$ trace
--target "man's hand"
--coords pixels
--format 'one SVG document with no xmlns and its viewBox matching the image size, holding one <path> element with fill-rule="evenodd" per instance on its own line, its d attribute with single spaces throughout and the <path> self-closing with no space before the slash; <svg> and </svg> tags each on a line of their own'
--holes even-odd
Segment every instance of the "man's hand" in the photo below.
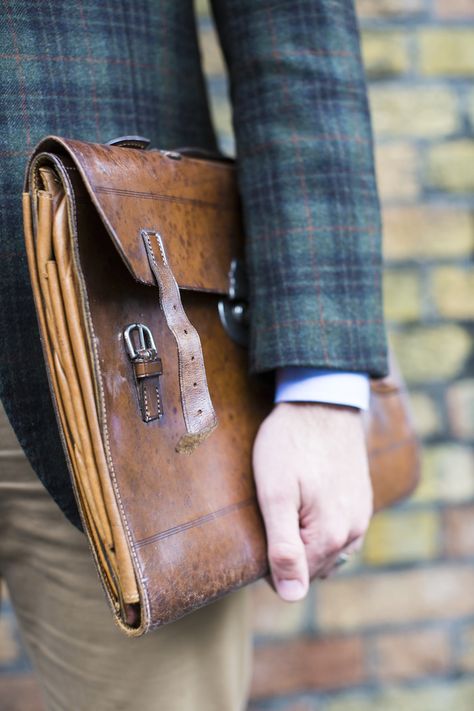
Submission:
<svg viewBox="0 0 474 711">
<path fill-rule="evenodd" d="M 255 440 L 253 452 L 253 465 L 259 503 L 264 519 L 268 542 L 268 554 L 273 582 L 280 597 L 288 601 L 299 600 L 307 594 L 310 578 L 324 577 L 333 569 L 341 551 L 349 552 L 360 547 L 372 513 L 372 494 L 361 414 L 354 408 L 326 404 L 299 402 L 280 402 L 261 425 Z"/>
</svg>

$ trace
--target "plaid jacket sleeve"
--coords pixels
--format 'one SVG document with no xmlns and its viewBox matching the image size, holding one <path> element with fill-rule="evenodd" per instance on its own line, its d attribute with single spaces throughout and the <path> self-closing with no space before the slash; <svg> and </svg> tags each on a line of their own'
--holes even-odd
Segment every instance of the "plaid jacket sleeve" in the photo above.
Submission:
<svg viewBox="0 0 474 711">
<path fill-rule="evenodd" d="M 351 0 L 213 0 L 214 15 L 229 72 L 239 176 L 247 240 L 247 263 L 250 287 L 251 321 L 250 371 L 263 372 L 280 366 L 299 365 L 350 371 L 365 371 L 376 377 L 385 374 L 387 367 L 381 293 L 381 224 L 373 161 L 372 139 L 364 73 L 360 55 L 358 28 Z"/>
</svg>

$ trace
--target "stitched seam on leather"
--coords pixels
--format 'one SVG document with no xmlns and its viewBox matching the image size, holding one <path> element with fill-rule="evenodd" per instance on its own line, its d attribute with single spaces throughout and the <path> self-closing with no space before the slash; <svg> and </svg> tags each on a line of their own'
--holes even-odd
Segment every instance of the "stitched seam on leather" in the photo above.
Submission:
<svg viewBox="0 0 474 711">
<path fill-rule="evenodd" d="M 398 441 L 391 445 L 372 449 L 369 450 L 368 453 L 371 457 L 376 456 L 379 454 L 384 454 L 384 453 L 398 450 L 404 447 L 417 442 L 417 437 L 413 435 L 410 436 Z"/>
<path fill-rule="evenodd" d="M 200 525 L 208 523 L 235 512 L 252 504 L 256 501 L 255 495 L 250 498 L 227 506 L 205 515 L 179 525 L 170 528 L 139 540 L 135 543 L 138 549 L 152 543 L 157 542 Z"/>
<path fill-rule="evenodd" d="M 163 245 L 161 240 L 157 238 L 158 247 L 160 252 L 161 257 L 164 265 L 168 265 L 168 263 L 164 250 Z M 155 260 L 153 250 L 152 251 L 153 260 L 156 264 Z M 151 247 L 150 240 L 148 240 L 150 245 L 150 249 Z"/>
<path fill-rule="evenodd" d="M 87 315 L 92 337 L 91 339 L 94 352 L 98 384 L 100 393 L 100 400 L 103 419 L 104 435 L 104 444 L 112 478 L 112 482 L 116 495 L 127 535 L 129 540 L 131 553 L 137 567 L 138 572 L 145 591 L 144 600 L 148 619 L 150 619 L 150 608 L 148 596 L 148 592 L 145 586 L 146 582 L 135 548 L 135 544 L 124 508 L 117 480 L 110 446 L 105 399 L 102 374 L 97 346 L 97 342 L 91 313 L 88 300 L 84 295 L 83 300 L 84 308 Z M 72 204 L 74 221 L 77 234 L 77 214 L 75 206 L 74 197 L 71 190 L 71 199 L 69 204 Z M 102 579 L 106 578 L 105 573 Z M 112 594 L 111 599 L 115 599 Z"/>
<path fill-rule="evenodd" d="M 178 203 L 193 204 L 199 206 L 208 207 L 221 210 L 235 211 L 235 207 L 233 205 L 229 205 L 191 198 L 180 197 L 171 195 L 156 193 L 145 192 L 116 188 L 110 188 L 105 186 L 95 185 L 93 187 L 94 192 L 106 194 L 115 194 L 123 196 L 135 197 L 154 200 L 167 201 Z"/>
<path fill-rule="evenodd" d="M 107 419 L 107 413 L 104 394 L 102 372 L 100 368 L 94 328 L 88 304 L 88 302 L 85 302 L 92 334 L 92 340 L 96 361 L 99 388 L 101 396 L 101 406 L 103 417 L 103 424 L 105 437 L 104 440 L 108 460 L 112 476 L 112 480 L 116 492 L 117 498 L 129 540 L 132 556 L 135 562 L 140 575 L 141 582 L 145 587 L 146 581 L 138 557 L 136 553 L 135 544 L 124 508 L 118 485 L 110 447 Z M 147 590 L 144 596 L 148 620 L 150 617 L 150 611 Z"/>
<path fill-rule="evenodd" d="M 158 386 L 155 386 L 155 390 L 157 399 L 157 412 L 158 416 L 161 415 L 161 403 L 159 391 Z"/>
<path fill-rule="evenodd" d="M 97 367 L 99 388 L 101 396 L 101 400 L 105 438 L 105 442 L 106 450 L 116 491 L 120 509 L 123 515 L 126 528 L 132 548 L 132 554 L 136 561 L 141 573 L 141 569 L 135 551 L 135 544 L 125 512 L 116 477 L 110 446 L 108 428 L 107 415 L 103 385 L 102 372 L 98 364 L 98 354 L 95 333 L 90 313 L 87 305 L 87 310 L 90 320 L 90 325 L 93 337 L 92 340 L 96 361 Z M 141 578 L 143 583 L 146 580 Z"/>
<path fill-rule="evenodd" d="M 142 388 L 144 403 L 145 415 L 148 420 L 152 419 L 151 418 L 148 406 L 148 400 L 146 387 L 146 383 L 143 383 Z"/>
</svg>

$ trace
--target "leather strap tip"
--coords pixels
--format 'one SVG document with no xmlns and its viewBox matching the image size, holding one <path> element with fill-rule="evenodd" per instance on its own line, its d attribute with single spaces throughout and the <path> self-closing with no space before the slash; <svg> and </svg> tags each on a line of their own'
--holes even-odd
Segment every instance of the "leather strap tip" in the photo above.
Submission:
<svg viewBox="0 0 474 711">
<path fill-rule="evenodd" d="M 218 425 L 218 421 L 216 417 L 213 423 L 206 428 L 196 433 L 189 433 L 187 432 L 181 436 L 175 448 L 175 452 L 182 454 L 191 454 L 199 445 L 203 441 L 215 430 Z"/>
</svg>

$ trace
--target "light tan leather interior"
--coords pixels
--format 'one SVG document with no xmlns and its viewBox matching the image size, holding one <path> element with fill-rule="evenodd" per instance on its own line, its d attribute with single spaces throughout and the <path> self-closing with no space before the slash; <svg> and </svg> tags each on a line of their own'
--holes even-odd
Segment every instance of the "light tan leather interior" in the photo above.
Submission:
<svg viewBox="0 0 474 711">
<path fill-rule="evenodd" d="M 45 188 L 37 191 L 38 211 L 36 250 L 36 263 L 29 264 L 36 274 L 38 303 L 42 313 L 40 317 L 45 327 L 45 347 L 55 388 L 57 404 L 71 464 L 75 474 L 74 480 L 93 536 L 97 552 L 107 585 L 117 604 L 138 602 L 139 598 L 133 567 L 120 520 L 112 488 L 100 431 L 86 328 L 80 306 L 79 290 L 73 266 L 72 241 L 70 237 L 66 199 L 62 185 L 51 168 L 41 168 L 40 173 Z M 25 224 L 31 223 L 29 196 L 24 196 Z M 34 250 L 29 249 L 29 255 L 34 256 Z"/>
</svg>

